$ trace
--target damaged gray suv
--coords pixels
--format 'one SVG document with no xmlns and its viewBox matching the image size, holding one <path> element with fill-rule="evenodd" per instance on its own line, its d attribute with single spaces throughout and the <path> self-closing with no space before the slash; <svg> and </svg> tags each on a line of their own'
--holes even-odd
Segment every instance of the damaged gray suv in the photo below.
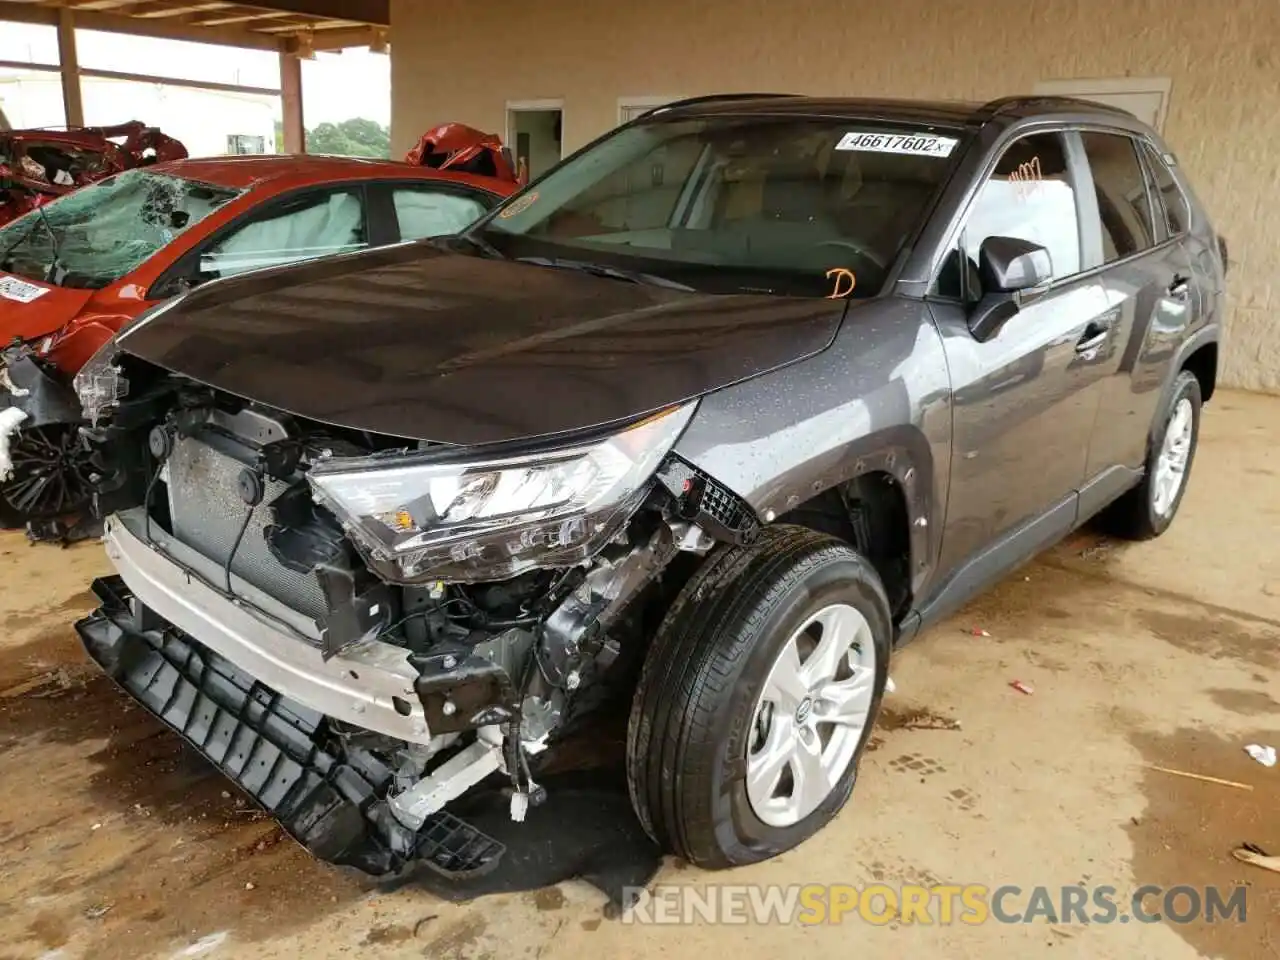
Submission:
<svg viewBox="0 0 1280 960">
<path fill-rule="evenodd" d="M 625 759 L 632 803 L 643 828 L 665 849 L 711 869 L 767 859 L 813 835 L 845 805 L 878 710 L 893 648 L 1092 516 L 1135 539 L 1161 534 L 1178 510 L 1195 450 L 1202 405 L 1215 391 L 1226 250 L 1159 136 L 1125 112 L 1067 99 L 1011 99 L 973 106 L 756 95 L 701 98 L 657 109 L 590 144 L 462 234 L 213 282 L 143 316 L 77 377 L 113 576 L 95 583 L 103 607 L 77 626 L 90 653 L 122 687 L 198 748 L 320 858 L 385 875 L 418 861 L 457 877 L 494 866 L 504 849 L 450 806 L 484 782 L 506 784 L 512 820 L 557 797 L 538 782 L 557 745 L 620 703 L 630 712 Z"/>
</svg>

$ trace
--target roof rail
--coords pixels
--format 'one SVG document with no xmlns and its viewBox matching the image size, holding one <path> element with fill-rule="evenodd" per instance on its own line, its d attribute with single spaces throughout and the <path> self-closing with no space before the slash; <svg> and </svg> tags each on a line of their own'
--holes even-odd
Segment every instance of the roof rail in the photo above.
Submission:
<svg viewBox="0 0 1280 960">
<path fill-rule="evenodd" d="M 684 98 L 656 106 L 637 116 L 635 120 L 669 108 L 709 103 L 772 98 L 788 98 L 798 96 L 798 94 L 770 92 L 742 92 L 734 93 L 713 94 Z"/>
<path fill-rule="evenodd" d="M 1033 107 L 1039 104 L 1076 104 L 1089 109 L 1103 112 L 1127 114 L 1123 109 L 1083 98 L 1048 94 L 1007 96 L 989 101 L 977 109 L 972 116 L 971 120 L 980 124 L 1019 107 Z"/>
</svg>

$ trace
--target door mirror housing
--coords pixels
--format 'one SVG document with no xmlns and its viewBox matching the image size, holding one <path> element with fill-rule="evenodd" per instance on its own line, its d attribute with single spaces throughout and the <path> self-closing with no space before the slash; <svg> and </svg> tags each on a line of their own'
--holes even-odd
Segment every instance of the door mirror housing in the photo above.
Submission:
<svg viewBox="0 0 1280 960">
<path fill-rule="evenodd" d="M 1018 313 L 1022 307 L 1032 302 L 1047 290 L 1052 280 L 1052 259 L 1046 247 L 1017 238 L 995 236 L 984 239 L 979 252 L 979 275 L 985 296 L 974 306 L 968 325 L 975 339 L 984 342 L 994 337 L 1004 325 Z"/>
</svg>

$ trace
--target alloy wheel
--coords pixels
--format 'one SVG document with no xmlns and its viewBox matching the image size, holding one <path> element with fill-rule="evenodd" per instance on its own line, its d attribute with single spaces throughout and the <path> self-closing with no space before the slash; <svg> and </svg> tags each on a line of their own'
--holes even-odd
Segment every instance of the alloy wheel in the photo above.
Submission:
<svg viewBox="0 0 1280 960">
<path fill-rule="evenodd" d="M 783 645 L 769 673 L 755 707 L 748 750 L 746 784 L 749 801 L 757 817 L 769 826 L 786 827 L 796 824 L 815 811 L 835 789 L 852 760 L 870 716 L 875 687 L 876 655 L 870 624 L 854 606 L 835 603 L 816 612 Z"/>
<path fill-rule="evenodd" d="M 1192 444 L 1194 425 L 1194 415 L 1191 400 L 1184 396 L 1178 400 L 1170 417 L 1155 466 L 1155 475 L 1152 487 L 1152 504 L 1154 512 L 1161 518 L 1169 517 L 1185 482 Z"/>
<path fill-rule="evenodd" d="M 0 486 L 0 499 L 21 518 L 52 518 L 81 509 L 90 498 L 92 489 L 91 475 L 92 469 L 75 427 L 67 425 L 54 425 L 23 430 L 13 437 L 10 452 L 13 473 Z"/>
</svg>

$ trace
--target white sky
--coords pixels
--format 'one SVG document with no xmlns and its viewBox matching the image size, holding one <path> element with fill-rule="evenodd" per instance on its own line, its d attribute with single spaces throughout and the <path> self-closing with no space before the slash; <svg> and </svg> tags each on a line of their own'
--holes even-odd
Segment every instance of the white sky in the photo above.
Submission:
<svg viewBox="0 0 1280 960">
<path fill-rule="evenodd" d="M 279 86 L 278 56 L 272 52 L 79 30 L 76 44 L 81 67 L 274 88 Z M 303 61 L 302 68 L 305 123 L 310 128 L 321 122 L 363 117 L 390 125 L 390 61 L 387 55 L 373 54 L 361 47 L 338 54 L 319 52 L 315 61 Z M 0 60 L 55 64 L 57 60 L 56 29 L 46 26 L 6 23 L 0 31 Z"/>
</svg>

